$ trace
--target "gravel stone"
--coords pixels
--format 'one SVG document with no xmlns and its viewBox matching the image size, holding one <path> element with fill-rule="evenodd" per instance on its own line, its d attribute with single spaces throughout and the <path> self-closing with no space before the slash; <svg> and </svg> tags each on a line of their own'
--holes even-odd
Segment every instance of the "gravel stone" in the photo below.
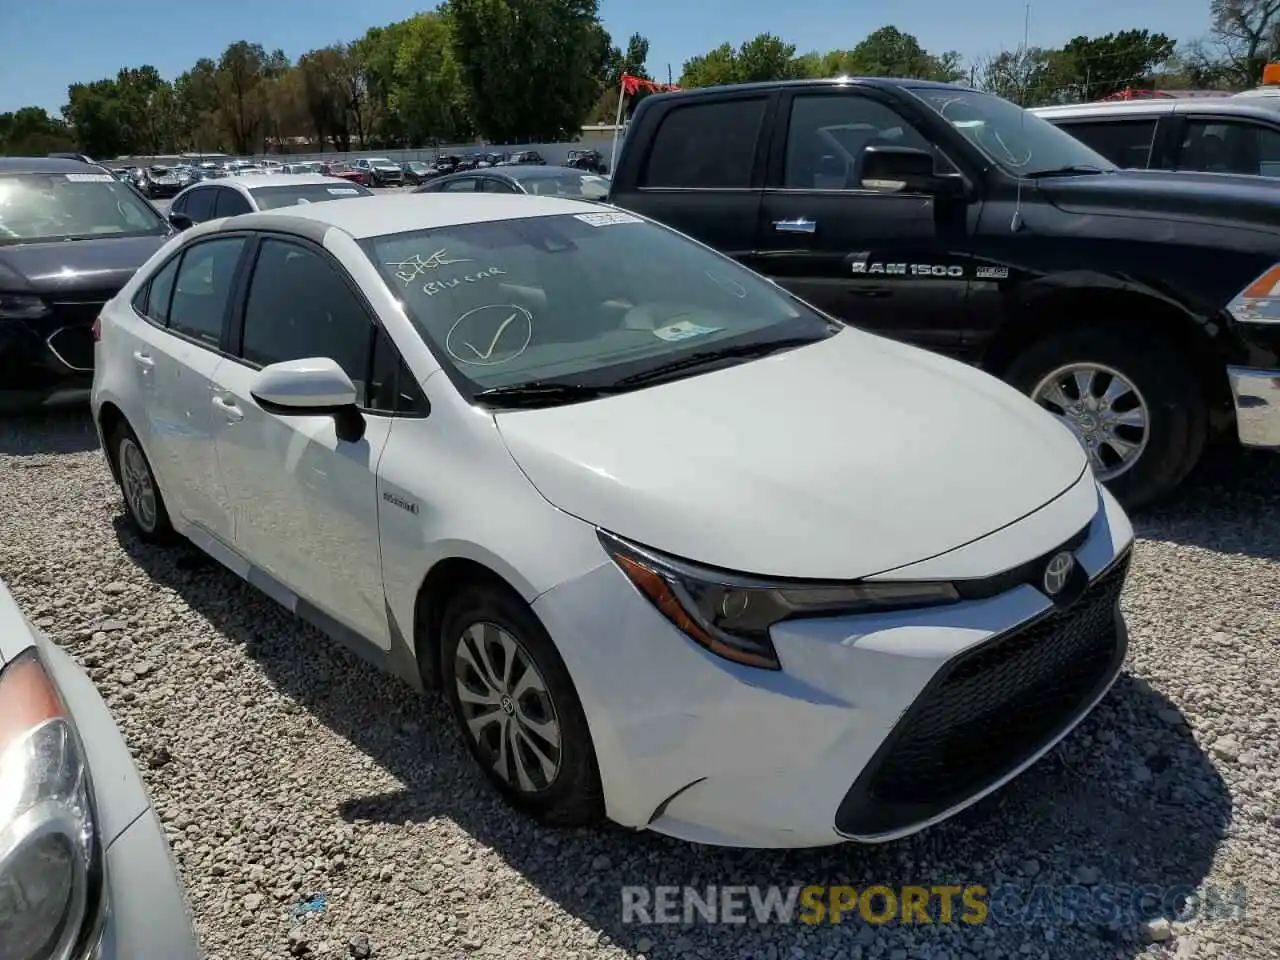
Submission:
<svg viewBox="0 0 1280 960">
<path fill-rule="evenodd" d="M 1092 714 L 1060 747 L 1004 788 L 947 822 L 898 843 L 808 851 L 725 851 L 622 830 L 562 831 L 538 828 L 500 802 L 468 758 L 441 698 L 421 696 L 348 654 L 215 563 L 185 550 L 147 547 L 130 533 L 87 415 L 71 410 L 0 422 L 0 571 L 27 616 L 87 668 L 120 725 L 168 834 L 209 960 L 341 960 L 366 942 L 376 960 L 452 960 L 473 956 L 534 960 L 788 960 L 991 960 L 1280 959 L 1280 597 L 1280 466 L 1272 455 L 1229 455 L 1201 470 L 1172 502 L 1134 518 L 1139 539 L 1123 604 L 1131 633 L 1125 673 Z M 1229 907 L 1237 884 L 1246 889 L 1243 915 L 1182 915 L 1174 902 L 1157 904 L 1165 938 L 1148 944 L 1150 916 L 1016 919 L 979 925 L 868 924 L 848 915 L 841 924 L 622 924 L 621 886 L 965 884 L 1032 890 L 1161 888 L 1212 893 Z M 321 894 L 324 908 L 295 919 L 294 908 Z"/>
</svg>

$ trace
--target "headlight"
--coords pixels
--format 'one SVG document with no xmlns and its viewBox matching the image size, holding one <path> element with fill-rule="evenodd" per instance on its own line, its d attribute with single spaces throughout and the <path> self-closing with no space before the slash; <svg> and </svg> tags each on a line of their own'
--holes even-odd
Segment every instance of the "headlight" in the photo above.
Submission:
<svg viewBox="0 0 1280 960">
<path fill-rule="evenodd" d="M 0 294 L 0 319 L 9 319 L 20 320 L 41 318 L 50 312 L 50 308 L 40 297 L 23 295 Z"/>
<path fill-rule="evenodd" d="M 1242 323 L 1265 324 L 1280 324 L 1280 263 L 1266 271 L 1234 298 L 1228 305 L 1227 310 L 1235 320 Z"/>
<path fill-rule="evenodd" d="M 954 586 L 946 582 L 835 582 L 817 583 L 763 580 L 698 566 L 660 555 L 600 531 L 599 540 L 619 568 L 668 620 L 694 642 L 720 657 L 748 666 L 776 670 L 782 669 L 770 636 L 770 627 L 787 619 L 845 615 L 939 605 L 958 601 L 960 597 Z"/>
<path fill-rule="evenodd" d="M 88 913 L 97 861 L 97 841 L 92 812 L 92 789 L 79 740 L 57 692 L 33 649 L 19 656 L 0 672 L 0 943 L 5 960 L 65 960 L 76 950 Z"/>
</svg>

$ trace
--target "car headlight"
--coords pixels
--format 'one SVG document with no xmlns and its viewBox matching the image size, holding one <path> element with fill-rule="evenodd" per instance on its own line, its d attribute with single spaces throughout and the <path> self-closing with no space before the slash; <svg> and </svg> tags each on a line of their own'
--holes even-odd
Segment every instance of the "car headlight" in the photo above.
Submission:
<svg viewBox="0 0 1280 960">
<path fill-rule="evenodd" d="M 598 531 L 600 541 L 617 566 L 675 627 L 705 650 L 733 662 L 764 669 L 781 670 L 781 665 L 769 633 L 774 625 L 789 619 L 845 615 L 948 604 L 961 599 L 952 583 L 932 581 L 902 582 L 813 582 L 759 579 L 695 565 L 629 543 L 605 531 Z"/>
<path fill-rule="evenodd" d="M 1227 310 L 1235 320 L 1242 323 L 1263 324 L 1280 324 L 1280 264 L 1276 264 L 1263 273 L 1235 297 L 1227 306 Z"/>
<path fill-rule="evenodd" d="M 39 297 L 35 296 L 6 294 L 0 293 L 0 319 L 12 319 L 17 320 L 38 319 L 50 313 L 50 307 Z"/>
<path fill-rule="evenodd" d="M 57 691 L 33 648 L 0 670 L 0 943 L 5 960 L 65 960 L 77 950 L 88 914 L 98 863 L 97 839 L 92 810 L 92 788 L 80 741 Z"/>
</svg>

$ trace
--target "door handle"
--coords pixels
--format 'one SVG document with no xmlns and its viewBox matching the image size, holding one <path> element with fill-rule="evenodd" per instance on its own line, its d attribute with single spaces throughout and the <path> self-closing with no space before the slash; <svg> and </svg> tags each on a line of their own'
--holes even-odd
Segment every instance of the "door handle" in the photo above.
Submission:
<svg viewBox="0 0 1280 960">
<path fill-rule="evenodd" d="M 782 233 L 814 234 L 816 230 L 816 221 L 805 218 L 793 218 L 785 220 L 773 221 L 773 225 L 776 231 Z"/>
<path fill-rule="evenodd" d="M 141 351 L 133 351 L 133 358 L 139 366 L 145 369 L 149 369 L 154 367 L 155 363 L 154 359 L 148 354 Z"/>
<path fill-rule="evenodd" d="M 213 396 L 211 403 L 222 412 L 230 422 L 236 422 L 243 419 L 243 412 L 239 407 L 220 396 Z"/>
</svg>

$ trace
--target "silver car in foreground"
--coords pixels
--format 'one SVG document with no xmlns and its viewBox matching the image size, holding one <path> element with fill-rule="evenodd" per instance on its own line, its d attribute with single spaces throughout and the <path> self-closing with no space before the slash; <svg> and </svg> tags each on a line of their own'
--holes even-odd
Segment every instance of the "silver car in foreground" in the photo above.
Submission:
<svg viewBox="0 0 1280 960">
<path fill-rule="evenodd" d="M 201 956 L 187 903 L 165 835 L 125 743 L 97 689 L 75 661 L 35 629 L 23 616 L 5 586 L 0 582 L 0 958 L 12 960 L 194 960 Z"/>
</svg>

